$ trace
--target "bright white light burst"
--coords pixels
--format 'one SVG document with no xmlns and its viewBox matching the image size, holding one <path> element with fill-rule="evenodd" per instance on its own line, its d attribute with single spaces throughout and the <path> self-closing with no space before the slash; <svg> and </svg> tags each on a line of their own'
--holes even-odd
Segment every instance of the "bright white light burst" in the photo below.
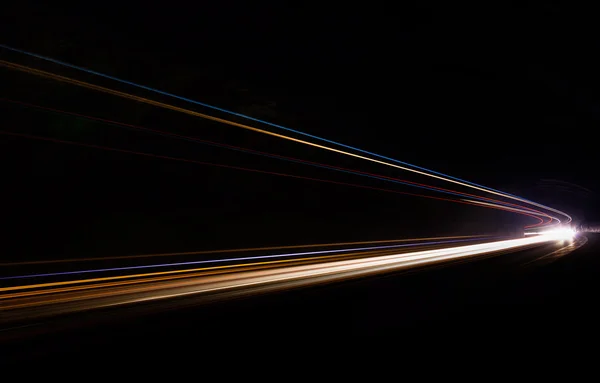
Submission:
<svg viewBox="0 0 600 383">
<path fill-rule="evenodd" d="M 557 240 L 572 240 L 576 234 L 576 231 L 570 228 L 559 228 L 561 229 L 556 229 L 543 232 L 540 233 L 540 234 L 551 238 Z"/>
</svg>

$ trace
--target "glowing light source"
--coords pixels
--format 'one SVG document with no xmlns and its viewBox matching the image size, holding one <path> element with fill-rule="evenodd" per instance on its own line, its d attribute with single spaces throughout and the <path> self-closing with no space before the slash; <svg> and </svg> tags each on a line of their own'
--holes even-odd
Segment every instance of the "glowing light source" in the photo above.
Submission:
<svg viewBox="0 0 600 383">
<path fill-rule="evenodd" d="M 571 228 L 557 228 L 559 229 L 550 230 L 542 232 L 540 234 L 548 238 L 548 237 L 552 239 L 559 240 L 572 240 L 576 234 L 576 231 Z"/>
</svg>

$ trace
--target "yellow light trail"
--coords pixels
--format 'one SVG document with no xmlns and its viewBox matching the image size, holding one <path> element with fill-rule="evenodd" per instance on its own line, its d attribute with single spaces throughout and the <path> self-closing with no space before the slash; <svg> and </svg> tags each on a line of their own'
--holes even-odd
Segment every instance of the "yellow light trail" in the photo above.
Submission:
<svg viewBox="0 0 600 383">
<path fill-rule="evenodd" d="M 289 264 L 268 270 L 243 270 L 197 279 L 179 282 L 167 281 L 163 284 L 154 285 L 118 287 L 98 291 L 68 292 L 52 297 L 46 297 L 36 301 L 34 297 L 17 298 L 21 301 L 9 301 L 2 306 L 6 309 L 25 309 L 40 306 L 49 306 L 48 310 L 29 311 L 21 312 L 7 311 L 6 320 L 12 320 L 16 318 L 46 315 L 141 302 L 205 293 L 209 293 L 262 285 L 269 289 L 278 289 L 345 279 L 365 275 L 409 268 L 421 265 L 432 265 L 437 263 L 497 252 L 495 253 L 556 241 L 552 236 L 540 235 L 535 237 L 491 242 L 472 245 L 398 253 L 392 252 L 388 255 L 344 260 L 332 260 L 327 262 L 304 265 Z M 59 306 L 68 302 L 71 306 Z"/>
<path fill-rule="evenodd" d="M 393 252 L 397 253 L 398 249 L 389 249 L 366 252 L 356 252 L 344 254 L 326 255 L 311 257 L 288 259 L 247 263 L 231 265 L 213 266 L 190 269 L 165 271 L 157 271 L 157 272 L 106 277 L 82 279 L 69 281 L 41 283 L 30 285 L 13 286 L 0 288 L 0 292 L 35 289 L 60 286 L 65 286 L 84 283 L 102 282 L 138 278 L 156 277 L 162 275 L 170 275 L 164 279 L 176 279 L 173 274 L 202 272 L 198 276 L 214 274 L 224 272 L 234 272 L 236 268 L 241 268 L 250 270 L 262 267 L 276 265 L 293 262 L 320 261 L 326 259 L 345 258 L 358 255 L 364 257 Z M 7 294 L 5 295 L 0 295 L 0 299 L 8 299 L 18 295 Z M 185 274 L 178 278 L 187 278 L 195 275 L 191 275 Z M 149 278 L 139 282 L 150 281 Z M 433 246 L 422 246 L 426 249 Z"/>
<path fill-rule="evenodd" d="M 552 219 L 553 217 L 545 213 L 541 212 L 521 209 L 516 208 L 508 206 L 484 202 L 474 200 L 464 199 L 460 200 L 468 202 L 472 204 L 479 205 L 487 207 L 499 209 L 515 212 L 519 212 L 523 213 L 537 216 L 541 216 Z"/>
<path fill-rule="evenodd" d="M 565 216 L 571 218 L 570 216 L 563 212 L 540 204 L 517 197 L 479 187 L 444 177 L 379 160 L 319 144 L 292 137 L 224 119 L 187 109 L 175 106 L 104 87 L 73 79 L 45 71 L 10 62 L 4 60 L 0 60 L 0 65 L 13 69 L 87 88 L 163 108 L 221 123 L 232 126 L 287 140 L 307 145 L 329 151 L 353 157 L 430 177 L 500 196 L 543 208 Z M 555 218 L 558 222 L 561 219 Z"/>
<path fill-rule="evenodd" d="M 76 284 L 98 282 L 136 278 L 142 278 L 163 275 L 169 275 L 192 272 L 230 269 L 235 268 L 268 265 L 285 263 L 299 261 L 320 260 L 338 257 L 346 257 L 360 254 L 363 255 L 371 255 L 374 253 L 380 253 L 380 250 L 375 252 L 358 252 L 339 255 L 339 254 L 334 255 L 320 256 L 270 261 L 266 261 L 241 264 L 215 266 L 199 268 L 158 272 L 106 277 L 92 278 L 86 279 L 36 284 L 16 286 L 0 288 L 0 292 L 31 289 L 70 285 Z M 388 252 L 392 250 L 392 249 L 386 251 Z"/>
<path fill-rule="evenodd" d="M 43 288 L 57 286 L 63 286 L 69 284 L 79 284 L 97 282 L 103 282 L 127 278 L 139 278 L 134 280 L 91 284 L 91 285 L 64 287 L 12 293 L 0 295 L 0 300 L 28 297 L 47 294 L 77 291 L 134 284 L 165 281 L 188 278 L 208 276 L 241 271 L 255 271 L 286 263 L 299 264 L 316 261 L 341 259 L 359 255 L 365 258 L 384 254 L 398 252 L 392 249 L 390 250 L 384 250 L 374 251 L 367 253 L 361 252 L 357 252 L 339 255 L 333 255 L 292 259 L 260 262 L 222 266 L 200 268 L 185 270 L 147 273 L 124 276 L 107 277 L 60 282 L 18 286 L 0 289 L 0 291 L 28 290 L 38 288 Z M 183 275 L 172 275 L 176 273 L 190 273 Z M 423 250 L 429 248 L 423 246 Z"/>
<path fill-rule="evenodd" d="M 241 252 L 267 251 L 272 250 L 279 250 L 301 248 L 328 247 L 386 243 L 398 243 L 412 241 L 429 241 L 434 240 L 457 239 L 484 237 L 484 235 L 469 235 L 467 236 L 424 237 L 420 238 L 370 241 L 346 242 L 329 243 L 319 244 L 299 245 L 283 246 L 261 247 L 252 248 L 232 249 L 211 250 L 187 252 L 178 252 L 134 255 L 126 256 L 100 257 L 96 257 L 76 259 L 69 259 L 47 260 L 18 262 L 6 263 L 0 263 L 0 266 L 13 266 L 75 262 L 99 261 L 129 259 L 157 257 L 174 256 L 217 254 Z"/>
</svg>

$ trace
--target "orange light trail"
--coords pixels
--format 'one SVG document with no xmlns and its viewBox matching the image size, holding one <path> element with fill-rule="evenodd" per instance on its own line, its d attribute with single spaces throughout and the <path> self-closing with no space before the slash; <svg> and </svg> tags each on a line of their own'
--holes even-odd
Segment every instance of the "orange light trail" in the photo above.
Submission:
<svg viewBox="0 0 600 383">
<path fill-rule="evenodd" d="M 197 164 L 252 172 L 314 181 L 341 185 L 400 194 L 438 200 L 472 205 L 482 207 L 488 207 L 520 214 L 541 220 L 540 218 L 523 212 L 519 212 L 503 206 L 490 204 L 482 205 L 476 204 L 472 202 L 456 200 L 447 198 L 429 196 L 418 194 L 354 184 L 308 177 L 248 168 L 200 161 L 154 154 L 123 149 L 113 148 L 90 144 L 76 142 L 32 135 L 5 131 L 0 131 L 0 134 L 64 144 L 92 148 L 109 151 L 137 155 L 154 158 L 170 160 Z"/>
<path fill-rule="evenodd" d="M 172 256 L 202 255 L 213 254 L 221 254 L 241 252 L 249 252 L 278 250 L 307 248 L 324 247 L 345 246 L 371 244 L 394 243 L 399 243 L 413 241 L 419 242 L 422 241 L 471 238 L 483 237 L 483 235 L 470 235 L 466 236 L 455 236 L 431 237 L 387 240 L 330 243 L 301 245 L 281 246 L 260 247 L 235 249 L 208 250 L 188 252 L 178 252 L 164 253 L 146 254 L 125 256 L 105 257 L 100 257 L 73 259 L 46 260 L 40 261 L 32 261 L 12 263 L 0 263 L 0 266 L 14 266 L 23 265 L 44 264 L 72 262 L 101 261 L 108 260 L 115 260 Z"/>
<path fill-rule="evenodd" d="M 89 83 L 33 68 L 3 60 L 0 60 L 0 64 L 9 68 L 71 84 L 102 92 L 136 101 L 198 117 L 236 127 L 303 144 L 329 151 L 365 160 L 422 175 L 438 179 L 500 196 L 536 206 L 558 213 L 567 217 L 571 220 L 568 214 L 552 208 L 516 197 L 451 179 L 383 161 L 307 141 L 247 125 L 190 110 L 149 99 L 137 96 Z M 554 218 L 560 222 L 559 218 L 553 217 Z"/>
<path fill-rule="evenodd" d="M 493 202 L 500 205 L 504 204 L 531 211 L 535 214 L 541 215 L 550 219 L 548 223 L 552 222 L 553 218 L 549 215 L 540 211 L 524 206 L 508 202 L 501 201 L 486 197 L 474 195 L 474 194 L 424 184 L 374 173 L 366 172 L 330 165 L 326 165 L 311 161 L 302 160 L 288 156 L 276 155 L 276 156 L 284 159 L 307 164 L 327 167 L 347 172 L 351 172 L 359 174 L 388 180 L 394 182 L 398 182 L 445 192 L 453 193 Z M 156 133 L 169 136 L 180 139 L 184 139 L 212 145 L 216 145 L 236 150 L 243 150 L 254 154 L 272 156 L 273 154 L 255 150 L 197 139 L 193 137 L 181 135 L 163 131 L 101 118 L 37 105 L 8 99 L 4 98 L 0 98 L 0 100 L 49 111 L 54 112 L 61 113 L 100 122 Z M 528 228 L 539 226 L 545 224 L 543 220 L 535 224 L 524 226 Z"/>
<path fill-rule="evenodd" d="M 388 250 L 386 251 L 379 250 L 367 252 L 357 252 L 342 254 L 317 256 L 301 258 L 254 262 L 250 263 L 215 266 L 187 269 L 113 276 L 82 279 L 56 282 L 52 282 L 6 287 L 0 288 L 0 293 L 24 290 L 28 291 L 0 295 L 0 299 L 8 299 L 32 295 L 71 291 L 82 289 L 114 286 L 124 284 L 142 283 L 173 279 L 205 276 L 225 273 L 236 272 L 240 269 L 245 271 L 256 270 L 274 265 L 308 262 L 313 263 L 324 260 L 332 260 L 338 258 L 342 259 L 359 255 L 363 258 L 379 254 L 396 253 L 398 250 Z M 60 287 L 55 290 L 42 290 L 30 291 L 28 290 L 43 289 L 51 287 L 75 285 L 102 282 L 100 285 L 90 285 L 66 287 Z M 103 284 L 108 281 L 120 281 L 107 284 Z M 136 279 L 133 281 L 122 281 L 128 279 Z"/>
</svg>

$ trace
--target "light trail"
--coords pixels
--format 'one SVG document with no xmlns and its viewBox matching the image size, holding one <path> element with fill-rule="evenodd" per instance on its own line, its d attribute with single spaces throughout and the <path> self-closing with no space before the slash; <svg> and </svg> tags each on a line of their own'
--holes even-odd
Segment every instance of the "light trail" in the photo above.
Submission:
<svg viewBox="0 0 600 383">
<path fill-rule="evenodd" d="M 38 54 L 0 44 L 2 48 L 40 59 L 46 61 L 73 69 L 116 81 L 125 84 L 159 94 L 177 99 L 231 115 L 246 119 L 250 121 L 258 122 L 266 125 L 315 139 L 349 149 L 390 161 L 398 164 L 412 167 L 425 172 L 448 178 L 491 191 L 501 193 L 519 199 L 523 198 L 494 189 L 429 169 L 388 157 L 375 153 L 310 134 L 267 121 L 204 103 L 188 98 L 180 96 L 133 82 L 125 80 L 96 71 Z M 524 200 L 532 203 L 532 201 Z"/>
<path fill-rule="evenodd" d="M 327 169 L 396 183 L 457 196 L 466 196 L 480 200 L 490 201 L 498 205 L 515 206 L 521 209 L 530 210 L 532 214 L 545 216 L 550 219 L 549 224 L 554 219 L 549 215 L 531 208 L 516 204 L 479 196 L 472 194 L 424 184 L 397 178 L 330 165 L 284 156 L 264 152 L 195 138 L 148 128 L 105 119 L 47 107 L 12 100 L 4 98 L 0 98 L 0 100 L 51 112 L 59 113 L 89 120 L 150 133 L 193 142 L 266 157 Z M 525 226 L 525 228 L 535 227 L 544 224 L 543 219 L 541 223 Z"/>
<path fill-rule="evenodd" d="M 317 261 L 336 258 L 354 256 L 358 253 L 346 253 L 344 254 L 329 255 L 316 257 L 275 260 L 238 264 L 205 267 L 199 268 L 176 270 L 114 276 L 91 278 L 54 282 L 41 283 L 0 288 L 0 292 L 9 292 L 27 290 L 44 289 L 50 287 L 78 285 L 88 283 L 92 283 L 112 281 L 119 281 L 138 278 L 142 281 L 150 277 L 167 276 L 167 280 L 173 276 L 179 277 L 180 276 L 185 277 L 190 275 L 195 276 L 200 276 L 211 275 L 214 273 L 229 272 L 243 267 L 244 270 L 276 265 L 283 265 L 294 262 Z M 2 297 L 11 297 L 14 295 L 2 295 Z M 47 290 L 35 290 L 42 292 Z M 189 274 L 191 273 L 200 273 L 198 274 Z"/>
<path fill-rule="evenodd" d="M 541 216 L 548 217 L 548 215 L 543 213 L 531 211 L 532 210 L 525 210 L 512 207 L 506 207 L 505 206 L 506 210 L 511 210 L 517 212 L 525 212 L 533 215 L 537 215 Z M 474 204 L 486 206 L 494 206 L 496 205 L 490 203 L 484 202 L 465 199 L 462 200 L 467 201 L 474 203 L 472 204 Z"/>
<path fill-rule="evenodd" d="M 7 263 L 0 263 L 0 266 L 14 266 L 39 264 L 66 263 L 94 261 L 119 260 L 128 259 L 174 256 L 200 255 L 215 254 L 251 252 L 290 249 L 343 246 L 406 242 L 413 241 L 420 242 L 425 241 L 472 238 L 473 239 L 481 239 L 487 237 L 484 235 L 470 235 L 468 236 L 456 236 L 434 237 L 412 238 L 387 240 L 367 241 L 343 242 L 314 244 L 302 245 L 260 247 L 233 249 L 209 250 L 186 252 L 157 253 L 153 254 L 144 254 L 125 256 L 103 257 L 97 257 L 70 259 L 48 260 Z"/>
<path fill-rule="evenodd" d="M 485 205 L 475 204 L 471 202 L 411 193 L 392 190 L 348 183 L 294 175 L 228 165 L 212 163 L 168 156 L 158 155 L 142 152 L 107 147 L 64 140 L 19 133 L 4 131 L 0 131 L 1 134 L 24 138 L 78 146 L 129 154 L 138 155 L 153 158 L 177 161 L 202 165 L 207 166 L 212 166 L 234 170 L 247 171 L 261 174 L 265 174 L 320 182 L 366 189 L 393 193 L 410 196 L 467 204 L 480 207 Z M 491 203 L 488 207 L 512 212 L 516 211 L 507 209 L 503 206 L 495 206 Z M 540 218 L 528 213 L 520 212 L 516 213 L 535 218 L 543 222 Z"/>
<path fill-rule="evenodd" d="M 572 219 L 569 215 L 561 211 L 518 197 L 477 186 L 471 185 L 467 183 L 425 172 L 368 157 L 322 145 L 258 128 L 201 113 L 133 95 L 107 88 L 48 72 L 3 60 L 0 60 L 0 64 L 9 68 L 64 82 L 94 90 L 125 98 L 179 112 L 236 127 L 303 144 L 344 155 L 384 165 L 422 175 L 445 181 L 482 191 L 536 206 L 565 216 L 569 223 Z M 559 221 L 557 217 L 552 217 Z"/>
<path fill-rule="evenodd" d="M 429 265 L 494 253 L 499 253 L 557 241 L 551 236 L 540 235 L 534 237 L 409 252 L 392 254 L 355 259 L 337 260 L 299 265 L 295 264 L 265 269 L 242 269 L 222 274 L 210 274 L 199 276 L 189 273 L 190 278 L 183 279 L 179 274 L 176 279 L 155 279 L 153 273 L 141 275 L 152 277 L 147 283 L 136 284 L 132 279 L 123 284 L 103 284 L 91 289 L 78 290 L 79 286 L 47 294 L 35 295 L 33 291 L 24 295 L 11 295 L 13 298 L 3 300 L 1 322 L 7 322 L 75 312 L 91 309 L 116 306 L 188 296 L 212 300 L 235 296 L 261 293 L 345 280 L 358 277 Z M 171 272 L 175 273 L 196 272 L 196 270 L 176 270 Z M 203 303 L 197 300 L 193 303 Z"/>
<path fill-rule="evenodd" d="M 183 262 L 168 263 L 149 265 L 144 265 L 84 270 L 25 275 L 0 277 L 0 280 L 29 279 L 35 278 L 96 273 L 132 270 L 160 268 L 206 264 L 222 263 L 238 261 L 244 261 L 264 259 L 289 258 L 300 256 L 328 254 L 347 252 L 370 251 L 374 250 L 391 249 L 424 245 L 432 245 L 470 241 L 474 239 L 457 239 L 443 241 L 427 242 L 382 246 L 376 246 L 348 249 L 324 250 L 320 251 L 302 252 L 259 256 L 241 257 Z"/>
<path fill-rule="evenodd" d="M 539 217 L 538 217 L 531 215 L 531 217 L 535 217 L 541 220 L 537 223 L 536 224 L 532 224 L 524 226 L 524 229 L 528 229 L 532 228 L 551 224 L 553 220 L 554 219 L 550 217 L 549 221 L 547 222 L 546 222 L 542 219 Z"/>
<path fill-rule="evenodd" d="M 198 277 L 219 274 L 286 266 L 292 265 L 311 264 L 327 261 L 346 259 L 359 256 L 363 259 L 378 255 L 385 255 L 393 253 L 389 250 L 376 250 L 365 252 L 351 252 L 339 254 L 293 258 L 279 259 L 256 262 L 214 266 L 208 266 L 197 268 L 149 272 L 138 274 L 130 274 L 87 278 L 83 279 L 41 283 L 6 287 L 0 289 L 0 300 L 4 299 L 50 293 L 54 291 L 60 292 L 99 287 L 109 287 L 121 284 L 130 284 L 150 282 L 193 277 Z M 419 246 L 426 250 L 429 246 Z"/>
<path fill-rule="evenodd" d="M 548 263 L 554 262 L 560 258 L 565 256 L 583 246 L 588 242 L 588 238 L 585 236 L 578 236 L 577 238 L 573 238 L 570 240 L 563 240 L 563 246 L 553 251 L 542 256 L 527 262 L 522 265 L 527 267 L 533 264 Z"/>
<path fill-rule="evenodd" d="M 15 286 L 0 289 L 0 300 L 64 292 L 68 292 L 126 285 L 196 277 L 203 277 L 211 275 L 236 272 L 240 271 L 261 270 L 267 268 L 322 262 L 326 260 L 343 259 L 360 256 L 363 258 L 386 254 L 382 251 L 374 251 L 370 252 L 349 253 L 312 257 L 274 260 L 237 264 L 168 271 L 153 272 L 138 274 L 129 274 L 121 276 L 100 277 L 83 279 Z"/>
</svg>

